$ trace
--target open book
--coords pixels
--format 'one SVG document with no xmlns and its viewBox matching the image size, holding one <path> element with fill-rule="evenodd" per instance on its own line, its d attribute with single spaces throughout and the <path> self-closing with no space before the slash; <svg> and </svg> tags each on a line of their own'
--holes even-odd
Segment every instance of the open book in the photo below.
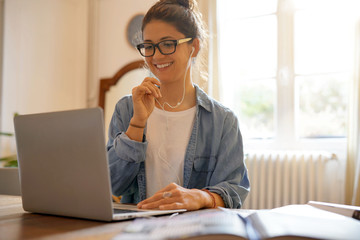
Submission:
<svg viewBox="0 0 360 240">
<path fill-rule="evenodd" d="M 359 239 L 360 233 L 360 222 L 354 219 L 329 212 L 307 205 L 291 205 L 271 210 L 261 210 L 250 213 L 247 211 L 223 209 L 211 210 L 203 210 L 185 213 L 170 217 L 165 217 L 146 219 L 137 219 L 132 222 L 125 228 L 123 232 L 114 238 L 115 240 L 130 239 L 148 239 L 152 240 L 175 239 L 195 240 L 206 239 L 236 240 L 241 239 L 282 239 L 286 238 L 331 239 Z"/>
</svg>

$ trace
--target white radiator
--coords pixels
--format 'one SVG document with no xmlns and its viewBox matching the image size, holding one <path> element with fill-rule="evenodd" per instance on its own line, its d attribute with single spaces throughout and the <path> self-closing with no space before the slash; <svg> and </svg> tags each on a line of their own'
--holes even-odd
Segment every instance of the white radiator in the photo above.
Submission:
<svg viewBox="0 0 360 240">
<path fill-rule="evenodd" d="M 251 188 L 250 192 L 243 206 L 246 209 L 268 209 L 282 206 L 290 204 L 306 204 L 309 200 L 341 203 L 341 186 L 338 180 L 339 161 L 337 159 L 336 155 L 324 152 L 312 152 L 279 151 L 257 152 L 248 152 L 245 156 Z"/>
</svg>

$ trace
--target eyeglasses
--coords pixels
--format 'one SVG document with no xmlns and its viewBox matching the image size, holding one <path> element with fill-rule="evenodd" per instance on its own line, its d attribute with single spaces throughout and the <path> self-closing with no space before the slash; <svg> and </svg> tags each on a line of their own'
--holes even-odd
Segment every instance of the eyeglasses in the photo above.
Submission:
<svg viewBox="0 0 360 240">
<path fill-rule="evenodd" d="M 139 44 L 138 43 L 137 48 L 141 55 L 145 57 L 150 57 L 154 55 L 155 53 L 155 48 L 159 48 L 158 49 L 162 55 L 168 55 L 173 54 L 176 50 L 176 46 L 178 45 L 192 40 L 192 38 L 183 38 L 185 39 L 173 40 L 165 40 L 160 42 L 156 44 L 150 43 L 145 43 Z"/>
</svg>

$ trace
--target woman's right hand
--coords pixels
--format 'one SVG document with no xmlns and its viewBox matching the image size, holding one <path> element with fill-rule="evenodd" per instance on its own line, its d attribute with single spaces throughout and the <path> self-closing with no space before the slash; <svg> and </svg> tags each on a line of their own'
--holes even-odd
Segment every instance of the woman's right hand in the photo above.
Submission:
<svg viewBox="0 0 360 240">
<path fill-rule="evenodd" d="M 161 83 L 155 78 L 147 77 L 140 85 L 132 89 L 132 93 L 134 112 L 133 118 L 131 120 L 131 124 L 139 126 L 145 126 L 146 123 L 155 106 L 155 98 L 160 98 L 161 94 L 160 89 L 156 86 L 160 86 Z"/>
</svg>

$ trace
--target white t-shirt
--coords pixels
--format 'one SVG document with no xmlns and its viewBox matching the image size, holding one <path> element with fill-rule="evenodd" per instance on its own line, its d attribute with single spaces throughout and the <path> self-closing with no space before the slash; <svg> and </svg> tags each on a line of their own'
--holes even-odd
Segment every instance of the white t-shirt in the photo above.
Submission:
<svg viewBox="0 0 360 240">
<path fill-rule="evenodd" d="M 183 178 L 184 160 L 187 146 L 190 138 L 196 111 L 196 106 L 195 106 L 187 110 L 179 112 L 172 112 L 164 111 L 155 107 L 147 122 L 147 131 L 146 136 L 148 143 L 146 154 L 145 166 L 146 172 L 147 197 L 151 197 L 155 193 L 169 184 L 169 183 L 174 182 L 181 186 L 183 185 Z"/>
</svg>

